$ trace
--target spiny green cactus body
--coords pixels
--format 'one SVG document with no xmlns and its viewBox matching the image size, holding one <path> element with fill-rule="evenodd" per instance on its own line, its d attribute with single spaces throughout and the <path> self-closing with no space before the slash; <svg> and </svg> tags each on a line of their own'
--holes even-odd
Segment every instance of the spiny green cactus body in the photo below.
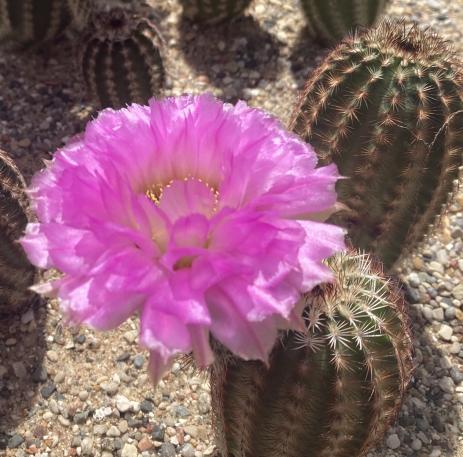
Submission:
<svg viewBox="0 0 463 457">
<path fill-rule="evenodd" d="M 329 44 L 334 43 L 340 40 L 358 27 L 368 27 L 373 25 L 384 10 L 388 0 L 301 0 L 303 9 L 307 19 L 307 26 L 310 34 L 315 38 L 325 43 Z"/>
<path fill-rule="evenodd" d="M 0 40 L 5 40 L 19 43 L 23 46 L 35 46 L 52 40 L 62 33 L 72 21 L 68 0 L 0 0 Z"/>
<path fill-rule="evenodd" d="M 364 254 L 344 253 L 329 260 L 328 264 L 335 274 L 335 282 L 317 288 L 306 296 L 305 320 L 307 329 L 304 333 L 290 332 L 283 336 L 272 351 L 268 368 L 261 362 L 240 360 L 219 348 L 211 373 L 211 387 L 215 423 L 218 437 L 218 446 L 222 457 L 357 457 L 365 455 L 367 451 L 383 434 L 398 410 L 411 373 L 411 344 L 401 299 L 393 287 Z"/>
<path fill-rule="evenodd" d="M 27 259 L 22 248 L 17 241 L 22 235 L 28 221 L 28 202 L 25 190 L 25 183 L 18 169 L 4 151 L 0 150 L 0 316 L 9 315 L 17 312 L 29 302 L 33 295 L 28 289 L 33 284 L 35 276 L 35 270 Z"/>
<path fill-rule="evenodd" d="M 123 9 L 115 9 L 106 13 L 102 12 L 95 19 L 95 33 L 89 37 L 84 46 L 81 62 L 83 75 L 88 91 L 92 97 L 96 99 L 102 107 L 109 107 L 118 108 L 134 102 L 146 104 L 151 97 L 159 94 L 164 84 L 165 74 L 160 51 L 161 45 L 160 36 L 155 28 L 149 21 L 134 17 L 128 12 Z"/>
<path fill-rule="evenodd" d="M 250 4 L 252 0 L 181 0 L 184 14 L 187 18 L 204 23 L 215 23 L 235 17 L 244 12 L 244 11 Z"/>
<path fill-rule="evenodd" d="M 463 159 L 463 77 L 444 43 L 435 35 L 399 24 L 385 22 L 375 30 L 343 41 L 327 58 L 308 82 L 293 116 L 291 128 L 314 147 L 323 163 L 336 162 L 341 174 L 349 179 L 342 180 L 337 186 L 339 198 L 348 208 L 331 219 L 337 223 L 347 226 L 354 246 L 375 252 L 388 270 L 403 252 L 423 239 L 451 196 Z"/>
</svg>

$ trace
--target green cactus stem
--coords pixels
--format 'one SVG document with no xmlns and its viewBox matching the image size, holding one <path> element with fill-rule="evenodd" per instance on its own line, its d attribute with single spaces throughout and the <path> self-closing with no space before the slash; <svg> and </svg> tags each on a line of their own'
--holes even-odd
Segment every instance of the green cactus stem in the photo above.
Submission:
<svg viewBox="0 0 463 457">
<path fill-rule="evenodd" d="M 37 46 L 51 41 L 61 34 L 70 24 L 72 21 L 71 13 L 69 7 L 68 0 L 0 0 L 0 41 L 11 41 L 19 44 L 24 47 L 33 46 Z"/>
<path fill-rule="evenodd" d="M 307 27 L 311 36 L 320 41 L 326 44 L 333 44 L 345 37 L 345 36 L 359 27 L 369 27 L 375 24 L 389 0 L 301 0 L 302 5 L 307 21 Z"/>
<path fill-rule="evenodd" d="M 90 96 L 98 101 L 101 107 L 109 107 L 118 108 L 134 102 L 146 104 L 151 97 L 159 94 L 164 84 L 165 76 L 161 53 L 162 40 L 159 33 L 152 23 L 138 17 L 123 8 L 116 8 L 106 12 L 101 12 L 95 16 L 94 25 L 94 33 L 88 37 L 83 47 L 81 62 L 83 76 Z"/>
<path fill-rule="evenodd" d="M 346 39 L 329 55 L 309 80 L 294 113 L 291 128 L 305 140 L 313 145 L 323 163 L 336 163 L 342 175 L 349 178 L 339 182 L 337 188 L 340 201 L 346 205 L 347 210 L 339 213 L 331 220 L 347 227 L 353 243 L 356 247 L 374 252 L 385 264 L 386 269 L 390 269 L 402 253 L 423 239 L 450 200 L 463 162 L 463 77 L 460 63 L 453 57 L 445 42 L 433 33 L 420 31 L 416 26 L 407 27 L 401 22 L 394 23 L 387 21 L 374 30 Z"/>
<path fill-rule="evenodd" d="M 248 6 L 250 5 L 252 0 L 180 0 L 183 7 L 183 13 L 185 17 L 198 22 L 211 24 L 230 19 L 243 13 Z"/>
<path fill-rule="evenodd" d="M 367 254 L 343 253 L 327 261 L 335 276 L 335 282 L 318 287 L 305 297 L 305 311 L 306 331 L 301 333 L 291 331 L 283 335 L 272 351 L 268 366 L 259 361 L 244 361 L 233 356 L 220 346 L 216 347 L 216 360 L 211 369 L 211 390 L 215 425 L 221 457 L 361 457 L 381 437 L 398 412 L 412 369 L 409 331 L 401 297 L 379 268 L 371 262 Z"/>
<path fill-rule="evenodd" d="M 34 283 L 36 271 L 27 258 L 22 248 L 17 241 L 21 237 L 29 219 L 29 209 L 27 196 L 25 192 L 25 183 L 19 171 L 12 160 L 4 151 L 0 150 L 0 317 L 11 315 L 18 312 L 30 302 L 34 296 L 28 289 Z"/>
</svg>

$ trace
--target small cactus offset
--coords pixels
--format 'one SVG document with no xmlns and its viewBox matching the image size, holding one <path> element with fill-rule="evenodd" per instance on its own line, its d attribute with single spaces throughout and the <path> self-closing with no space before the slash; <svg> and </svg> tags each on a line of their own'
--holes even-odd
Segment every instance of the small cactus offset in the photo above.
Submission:
<svg viewBox="0 0 463 457">
<path fill-rule="evenodd" d="M 180 0 L 183 7 L 183 12 L 186 18 L 199 22 L 213 24 L 225 20 L 230 19 L 243 13 L 245 9 L 249 6 L 252 0 Z"/>
<path fill-rule="evenodd" d="M 29 218 L 28 200 L 25 191 L 25 183 L 19 171 L 13 162 L 4 151 L 0 150 L 0 317 L 10 315 L 19 311 L 31 301 L 33 294 L 27 289 L 34 284 L 35 270 L 28 260 L 21 246 L 17 241 L 22 235 Z"/>
<path fill-rule="evenodd" d="M 328 44 L 336 43 L 358 27 L 369 27 L 373 25 L 382 13 L 389 0 L 301 0 L 302 5 L 307 21 L 307 25 L 310 35 L 322 42 Z"/>
<path fill-rule="evenodd" d="M 412 371 L 410 335 L 400 296 L 378 267 L 372 264 L 368 256 L 351 252 L 335 256 L 327 262 L 335 276 L 335 282 L 318 287 L 305 297 L 305 313 L 306 331 L 301 333 L 291 331 L 284 335 L 274 348 L 267 368 L 262 362 L 240 360 L 218 347 L 215 362 L 211 370 L 211 385 L 215 424 L 221 457 L 363 457 L 370 447 L 381 438 L 398 411 Z"/>
<path fill-rule="evenodd" d="M 420 31 L 416 26 L 407 27 L 402 23 L 383 22 L 376 30 L 344 40 L 326 59 L 308 82 L 293 116 L 291 128 L 305 140 L 311 143 L 324 163 L 336 162 L 342 175 L 349 178 L 339 182 L 337 187 L 339 199 L 348 208 L 334 217 L 333 221 L 347 227 L 353 244 L 362 249 L 373 251 L 389 269 L 406 249 L 412 248 L 428 234 L 432 225 L 450 199 L 463 162 L 463 77 L 460 64 L 456 62 L 443 41 L 433 33 Z"/>
<path fill-rule="evenodd" d="M 51 41 L 62 33 L 70 24 L 72 20 L 71 13 L 69 7 L 68 0 L 0 0 L 0 40 L 16 42 L 25 47 L 30 46 L 36 46 Z"/>
<path fill-rule="evenodd" d="M 151 97 L 159 94 L 164 84 L 165 74 L 161 54 L 161 38 L 156 28 L 147 20 L 138 18 L 128 11 L 121 8 L 116 8 L 106 12 L 102 12 L 95 16 L 94 33 L 88 37 L 84 46 L 81 62 L 83 75 L 89 94 L 98 101 L 101 107 L 119 108 L 134 102 L 146 104 Z"/>
</svg>

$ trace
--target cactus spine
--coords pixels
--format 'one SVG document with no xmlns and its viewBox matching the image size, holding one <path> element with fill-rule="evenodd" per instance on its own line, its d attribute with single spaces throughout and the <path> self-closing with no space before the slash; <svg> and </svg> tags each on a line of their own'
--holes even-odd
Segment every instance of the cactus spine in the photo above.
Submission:
<svg viewBox="0 0 463 457">
<path fill-rule="evenodd" d="M 330 44 L 335 43 L 360 26 L 365 27 L 369 27 L 373 25 L 381 14 L 389 0 L 301 0 L 303 9 L 307 20 L 307 25 L 310 35 L 324 43 Z"/>
<path fill-rule="evenodd" d="M 241 360 L 219 348 L 216 360 L 211 370 L 211 389 L 219 447 L 222 457 L 356 457 L 365 455 L 367 451 L 383 434 L 398 410 L 411 373 L 411 341 L 401 299 L 394 288 L 365 254 L 343 253 L 329 260 L 328 264 L 335 274 L 335 282 L 317 288 L 305 297 L 306 303 L 305 313 L 306 329 L 305 333 L 287 332 L 273 349 L 268 368 L 261 362 Z"/>
<path fill-rule="evenodd" d="M 308 82 L 293 116 L 291 128 L 314 146 L 323 163 L 336 162 L 341 174 L 349 178 L 337 184 L 339 199 L 349 208 L 334 217 L 333 221 L 347 226 L 354 245 L 373 252 L 381 258 L 388 270 L 403 251 L 423 239 L 449 199 L 463 161 L 463 77 L 458 64 L 450 54 L 444 42 L 432 33 L 420 31 L 416 26 L 407 29 L 402 23 L 385 22 L 376 29 L 361 35 L 352 37 L 341 43 L 327 58 Z"/>
<path fill-rule="evenodd" d="M 13 162 L 4 151 L 0 150 L 0 315 L 10 315 L 17 312 L 31 301 L 33 294 L 27 289 L 33 284 L 35 277 L 35 270 L 29 262 L 17 240 L 21 237 L 29 218 L 28 200 L 25 191 L 25 183 L 19 171 Z"/>
<path fill-rule="evenodd" d="M 159 93 L 164 83 L 165 75 L 160 51 L 161 45 L 161 39 L 157 30 L 149 21 L 138 18 L 124 9 L 117 8 L 106 12 L 102 12 L 95 17 L 95 33 L 90 36 L 85 43 L 81 61 L 83 75 L 89 94 L 98 101 L 101 107 L 109 107 L 118 108 L 134 102 L 146 104 L 151 97 Z"/>
<path fill-rule="evenodd" d="M 232 18 L 241 14 L 250 4 L 252 0 L 181 0 L 184 14 L 187 18 L 204 23 L 215 23 Z"/>
<path fill-rule="evenodd" d="M 19 43 L 24 46 L 34 45 L 38 45 L 52 40 L 62 33 L 71 22 L 71 15 L 67 1 L 59 0 L 0 0 L 0 39 Z"/>
</svg>

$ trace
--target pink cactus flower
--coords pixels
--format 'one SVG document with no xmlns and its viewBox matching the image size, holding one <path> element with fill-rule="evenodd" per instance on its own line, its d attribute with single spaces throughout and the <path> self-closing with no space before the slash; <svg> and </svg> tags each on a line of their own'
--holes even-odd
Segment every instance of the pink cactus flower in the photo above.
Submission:
<svg viewBox="0 0 463 457">
<path fill-rule="evenodd" d="M 74 323 L 85 323 L 99 330 L 113 329 L 136 312 L 140 314 L 140 341 L 150 352 L 150 372 L 155 383 L 178 354 L 192 351 L 199 366 L 204 367 L 212 362 L 211 336 L 242 358 L 266 360 L 280 328 L 298 328 L 301 322 L 300 295 L 332 277 L 321 261 L 344 248 L 344 230 L 323 222 L 336 205 L 335 183 L 338 177 L 335 165 L 317 168 L 317 158 L 311 147 L 283 129 L 279 122 L 270 116 L 241 102 L 235 105 L 225 104 L 208 95 L 151 100 L 150 106 L 133 105 L 118 111 L 107 109 L 88 125 L 84 134 L 57 152 L 49 166 L 33 178 L 30 194 L 39 222 L 29 224 L 21 242 L 32 263 L 42 268 L 55 268 L 64 274 L 59 280 L 37 286 L 38 292 L 56 295 L 67 318 Z"/>
</svg>

